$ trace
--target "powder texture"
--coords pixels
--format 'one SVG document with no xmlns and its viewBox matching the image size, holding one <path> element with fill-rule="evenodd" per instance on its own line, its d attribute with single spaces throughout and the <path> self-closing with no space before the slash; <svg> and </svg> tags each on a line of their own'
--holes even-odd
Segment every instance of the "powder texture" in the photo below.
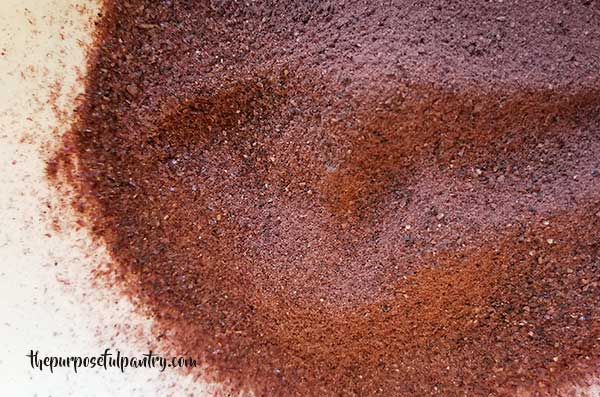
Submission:
<svg viewBox="0 0 600 397">
<path fill-rule="evenodd" d="M 598 372 L 600 355 L 600 7 L 596 1 L 394 1 L 375 4 L 369 1 L 131 1 L 106 2 L 88 72 L 86 92 L 73 130 L 66 135 L 64 147 L 49 164 L 49 175 L 58 183 L 66 180 L 78 192 L 74 204 L 96 237 L 106 243 L 121 281 L 155 319 L 165 344 L 208 365 L 204 376 L 222 383 L 228 392 L 272 396 L 513 396 L 519 390 L 552 395 L 564 384 Z"/>
</svg>

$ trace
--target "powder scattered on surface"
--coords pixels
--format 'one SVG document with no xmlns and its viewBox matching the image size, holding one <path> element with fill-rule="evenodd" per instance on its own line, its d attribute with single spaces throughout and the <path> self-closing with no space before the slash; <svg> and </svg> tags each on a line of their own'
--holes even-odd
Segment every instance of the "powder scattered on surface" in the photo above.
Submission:
<svg viewBox="0 0 600 397">
<path fill-rule="evenodd" d="M 551 395 L 561 386 L 598 372 L 600 353 L 600 58 L 600 7 L 596 1 L 408 2 L 328 1 L 324 2 L 148 1 L 106 1 L 89 65 L 86 93 L 75 124 L 48 168 L 51 179 L 75 187 L 74 205 L 97 238 L 105 242 L 114 259 L 115 272 L 156 321 L 165 344 L 208 365 L 203 376 L 221 383 L 228 392 L 272 396 L 512 396 L 519 390 Z"/>
</svg>

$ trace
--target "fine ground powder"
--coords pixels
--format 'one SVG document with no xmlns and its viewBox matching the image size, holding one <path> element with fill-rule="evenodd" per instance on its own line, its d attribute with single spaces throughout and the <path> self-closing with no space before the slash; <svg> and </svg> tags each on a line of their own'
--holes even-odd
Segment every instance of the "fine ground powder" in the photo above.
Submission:
<svg viewBox="0 0 600 397">
<path fill-rule="evenodd" d="M 164 344 L 207 365 L 202 376 L 223 383 L 225 392 L 272 396 L 514 396 L 518 389 L 551 396 L 565 383 L 580 381 L 600 370 L 600 7 L 597 1 L 385 1 L 167 1 L 106 1 L 89 61 L 85 96 L 72 129 L 47 167 L 53 181 L 75 187 L 74 204 L 96 238 L 108 245 L 116 275 L 155 320 Z"/>
</svg>

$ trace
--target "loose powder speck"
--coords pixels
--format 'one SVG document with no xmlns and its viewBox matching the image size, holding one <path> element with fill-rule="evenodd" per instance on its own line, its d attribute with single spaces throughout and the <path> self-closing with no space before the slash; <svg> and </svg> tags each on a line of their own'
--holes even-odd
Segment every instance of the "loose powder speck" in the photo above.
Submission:
<svg viewBox="0 0 600 397">
<path fill-rule="evenodd" d="M 122 283 L 155 320 L 163 341 L 176 351 L 206 364 L 201 377 L 221 383 L 227 392 L 271 396 L 513 396 L 519 391 L 549 396 L 600 371 L 600 58 L 600 8 L 597 1 L 412 2 L 328 1 L 105 1 L 87 76 L 85 97 L 77 111 L 77 120 L 47 168 L 52 180 L 75 188 L 75 206 L 95 237 L 106 244 Z"/>
</svg>

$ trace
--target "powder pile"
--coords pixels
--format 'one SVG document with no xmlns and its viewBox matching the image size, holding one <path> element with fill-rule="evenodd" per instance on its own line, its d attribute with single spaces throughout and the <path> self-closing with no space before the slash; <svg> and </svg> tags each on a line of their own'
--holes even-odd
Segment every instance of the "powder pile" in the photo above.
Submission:
<svg viewBox="0 0 600 397">
<path fill-rule="evenodd" d="M 106 243 L 120 279 L 155 319 L 165 344 L 206 364 L 206 376 L 223 384 L 227 392 L 271 396 L 511 396 L 519 390 L 552 395 L 562 385 L 598 372 L 600 351 L 600 7 L 596 1 L 523 1 L 515 2 L 393 1 L 375 5 L 371 1 L 274 2 L 130 0 L 105 3 L 76 125 L 49 166 L 49 174 L 59 184 L 61 174 L 77 192 L 76 206 L 96 237 Z"/>
</svg>

